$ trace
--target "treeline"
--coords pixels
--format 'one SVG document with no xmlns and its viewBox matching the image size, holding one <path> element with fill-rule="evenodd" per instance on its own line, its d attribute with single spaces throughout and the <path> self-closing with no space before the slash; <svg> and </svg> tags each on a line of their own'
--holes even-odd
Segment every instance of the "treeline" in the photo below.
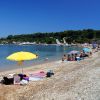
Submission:
<svg viewBox="0 0 100 100">
<path fill-rule="evenodd" d="M 78 43 L 91 42 L 95 40 L 100 40 L 100 30 L 86 29 L 82 30 L 71 30 L 60 32 L 44 33 L 34 33 L 30 34 L 14 35 L 9 35 L 9 36 L 5 38 L 1 38 L 0 41 L 0 43 L 6 43 L 21 42 L 31 42 L 42 43 L 46 43 L 51 44 L 56 43 L 56 39 L 59 39 L 60 42 L 63 42 L 63 38 L 67 41 L 65 42 L 72 43 Z"/>
</svg>

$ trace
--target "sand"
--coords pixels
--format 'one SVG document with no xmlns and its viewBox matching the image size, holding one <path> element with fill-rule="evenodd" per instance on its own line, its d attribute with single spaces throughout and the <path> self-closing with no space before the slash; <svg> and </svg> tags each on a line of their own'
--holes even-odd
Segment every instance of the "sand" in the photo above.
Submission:
<svg viewBox="0 0 100 100">
<path fill-rule="evenodd" d="M 50 69 L 54 71 L 55 75 L 49 78 L 43 78 L 43 80 L 36 81 L 32 81 L 28 83 L 28 84 L 24 86 L 16 85 L 0 85 L 0 100 L 100 100 L 100 51 L 93 54 L 92 57 L 87 58 L 84 60 L 80 61 L 64 62 L 63 63 L 60 61 L 48 62 L 44 64 L 33 66 L 29 67 L 31 68 L 26 68 L 24 69 L 24 73 L 28 74 L 38 70 L 42 70 L 46 72 L 46 71 L 50 70 Z M 18 73 L 22 70 L 20 69 L 16 69 L 18 70 L 15 70 L 3 72 L 0 73 L 2 75 L 6 74 L 7 75 L 10 73 Z"/>
</svg>

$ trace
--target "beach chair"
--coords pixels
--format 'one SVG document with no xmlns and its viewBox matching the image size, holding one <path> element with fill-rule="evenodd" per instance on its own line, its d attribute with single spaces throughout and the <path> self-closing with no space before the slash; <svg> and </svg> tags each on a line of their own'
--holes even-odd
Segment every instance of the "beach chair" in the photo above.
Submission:
<svg viewBox="0 0 100 100">
<path fill-rule="evenodd" d="M 14 84 L 20 84 L 21 79 L 19 75 L 18 77 L 18 74 L 15 74 L 14 77 Z"/>
</svg>

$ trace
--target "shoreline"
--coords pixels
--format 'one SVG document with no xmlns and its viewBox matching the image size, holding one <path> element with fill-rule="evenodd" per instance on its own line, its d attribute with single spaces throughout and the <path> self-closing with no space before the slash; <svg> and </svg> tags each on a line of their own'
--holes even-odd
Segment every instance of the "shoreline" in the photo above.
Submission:
<svg viewBox="0 0 100 100">
<path fill-rule="evenodd" d="M 49 60 L 54 59 L 62 58 L 60 57 L 64 55 L 62 54 L 66 52 L 66 53 L 70 51 L 71 50 L 73 50 L 73 47 L 67 48 L 68 47 L 53 46 L 43 46 L 45 47 L 41 46 L 35 46 L 31 47 L 33 46 L 27 46 L 29 47 L 25 46 L 24 47 L 22 46 L 16 46 L 14 45 L 10 46 L 2 46 L 4 47 L 0 50 L 4 52 L 0 53 L 1 57 L 0 66 L 0 71 L 3 71 L 11 69 L 16 69 L 18 68 L 14 66 L 17 66 L 17 63 L 16 62 L 7 60 L 6 57 L 14 52 L 23 51 L 23 50 L 26 51 L 32 52 L 34 53 L 39 55 L 40 57 L 41 58 L 32 60 L 28 61 L 25 61 L 23 65 L 23 68 L 25 65 L 25 67 L 35 64 L 37 61 L 37 63 L 44 62 L 45 58 L 49 58 Z M 76 46 L 74 49 L 75 49 L 77 50 Z M 79 50 L 80 50 L 80 46 L 78 49 Z M 34 48 L 33 51 L 32 50 L 32 48 Z M 7 52 L 6 49 L 8 49 L 8 50 Z M 11 48 L 11 51 L 8 51 L 10 50 Z M 45 50 L 43 51 L 42 51 L 43 49 Z M 46 52 L 43 52 L 45 51 L 46 49 Z M 47 51 L 50 50 L 52 51 Z"/>
<path fill-rule="evenodd" d="M 0 74 L 1 72 L 10 71 L 10 70 L 17 70 L 20 69 L 20 67 L 23 67 L 23 68 L 28 68 L 28 67 L 37 66 L 37 65 L 41 65 L 41 64 L 50 63 L 50 62 L 59 61 L 60 59 L 53 58 L 53 59 L 50 58 L 50 59 L 47 60 L 45 59 L 39 62 L 39 61 L 37 61 L 35 62 L 35 61 L 31 61 L 31 63 L 28 62 L 28 61 L 23 62 L 23 65 L 21 66 L 18 65 L 18 62 L 14 62 L 15 64 L 12 64 L 12 65 L 6 65 L 1 67 L 6 67 L 0 70 Z M 9 66 L 11 66 L 10 68 Z M 60 57 L 60 56 L 57 56 Z M 6 68 L 7 67 L 7 68 Z"/>
<path fill-rule="evenodd" d="M 39 63 L 38 62 L 36 63 L 35 64 L 33 63 L 34 64 L 28 67 L 24 67 L 24 66 L 18 66 L 18 67 L 20 67 L 20 68 L 15 68 L 15 69 L 8 69 L 3 71 L 0 71 L 0 77 L 1 75 L 6 75 L 11 73 L 21 73 L 22 72 L 22 67 L 25 72 L 28 70 L 30 71 L 32 69 L 32 70 L 36 70 L 39 69 L 41 66 L 50 66 L 50 64 L 56 63 L 57 61 L 58 63 L 61 62 L 61 60 L 51 60 L 51 61 L 44 61 Z M 17 65 L 16 65 L 17 66 Z M 43 69 L 43 68 L 42 69 Z"/>
</svg>

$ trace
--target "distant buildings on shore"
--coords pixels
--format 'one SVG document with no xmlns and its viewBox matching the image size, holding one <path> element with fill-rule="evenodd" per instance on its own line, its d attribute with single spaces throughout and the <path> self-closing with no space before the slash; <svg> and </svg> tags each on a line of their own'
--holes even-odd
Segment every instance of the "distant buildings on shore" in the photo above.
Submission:
<svg viewBox="0 0 100 100">
<path fill-rule="evenodd" d="M 52 44 L 42 43 L 38 42 L 40 43 L 32 42 L 16 42 L 14 41 L 10 44 L 21 45 L 35 45 L 33 44 L 38 45 L 47 45 L 45 46 L 50 45 L 63 46 L 80 46 L 78 47 L 84 46 L 88 46 L 93 44 L 91 43 L 92 44 L 86 43 L 82 43 L 84 44 L 78 43 L 74 44 L 76 43 L 72 43 L 70 44 L 66 43 L 65 39 L 63 37 L 63 42 L 61 43 L 57 38 L 56 40 L 56 44 Z M 3 41 L 0 45 L 9 44 L 11 43 L 6 42 L 8 41 Z M 100 45 L 100 41 L 99 40 L 96 44 Z"/>
</svg>

